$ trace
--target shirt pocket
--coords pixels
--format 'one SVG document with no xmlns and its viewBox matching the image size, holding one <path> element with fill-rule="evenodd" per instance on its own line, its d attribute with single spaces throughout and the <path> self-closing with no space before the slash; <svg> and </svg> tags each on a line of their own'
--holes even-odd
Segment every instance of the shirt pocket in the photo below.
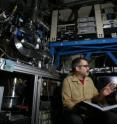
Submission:
<svg viewBox="0 0 117 124">
<path fill-rule="evenodd" d="M 71 87 L 71 93 L 72 97 L 74 100 L 79 99 L 81 99 L 83 96 L 83 86 L 80 85 L 83 85 L 77 82 L 73 82 L 73 85 Z"/>
<path fill-rule="evenodd" d="M 92 85 L 88 84 L 90 85 L 84 87 L 84 95 L 86 99 L 90 99 L 94 96 L 93 92 L 94 88 L 93 89 Z"/>
</svg>

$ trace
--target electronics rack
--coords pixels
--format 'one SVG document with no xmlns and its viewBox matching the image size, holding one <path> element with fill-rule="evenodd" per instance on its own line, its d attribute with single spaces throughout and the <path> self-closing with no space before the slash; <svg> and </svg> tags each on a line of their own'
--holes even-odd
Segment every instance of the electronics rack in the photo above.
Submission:
<svg viewBox="0 0 117 124">
<path fill-rule="evenodd" d="M 49 78 L 47 79 L 58 80 L 56 81 L 60 80 L 60 77 L 58 73 L 52 70 L 51 72 L 47 70 L 43 70 L 39 68 L 35 67 L 25 64 L 13 61 L 8 59 L 0 58 L 0 70 L 3 71 L 7 71 L 13 73 L 11 72 L 16 72 L 24 74 L 33 75 L 34 77 L 34 85 L 33 96 L 33 100 L 32 111 L 31 124 L 38 124 L 39 122 L 39 111 L 40 99 L 40 95 L 41 87 L 43 80 L 43 78 Z"/>
</svg>

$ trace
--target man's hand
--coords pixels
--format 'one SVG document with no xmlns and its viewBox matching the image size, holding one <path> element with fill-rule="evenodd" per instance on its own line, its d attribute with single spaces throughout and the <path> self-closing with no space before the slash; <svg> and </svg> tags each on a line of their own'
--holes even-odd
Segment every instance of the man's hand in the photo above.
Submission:
<svg viewBox="0 0 117 124">
<path fill-rule="evenodd" d="M 101 90 L 100 95 L 103 96 L 108 96 L 109 95 L 116 90 L 117 86 L 117 84 L 111 83 L 109 83 Z"/>
<path fill-rule="evenodd" d="M 116 90 L 117 86 L 117 84 L 112 83 L 108 83 L 100 92 L 99 94 L 92 99 L 92 101 L 100 104 L 105 104 L 107 102 L 105 98 L 107 98 L 105 97 L 109 95 Z"/>
</svg>

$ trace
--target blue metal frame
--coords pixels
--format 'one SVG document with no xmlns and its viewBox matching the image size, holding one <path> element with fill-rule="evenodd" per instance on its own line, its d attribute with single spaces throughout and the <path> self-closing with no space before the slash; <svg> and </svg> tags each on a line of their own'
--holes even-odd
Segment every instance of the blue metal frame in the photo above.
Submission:
<svg viewBox="0 0 117 124">
<path fill-rule="evenodd" d="M 90 59 L 93 52 L 94 53 L 104 53 L 108 55 L 117 66 L 117 59 L 115 55 L 112 53 L 116 53 L 117 51 L 117 38 L 109 38 L 107 39 L 102 39 L 88 40 L 72 41 L 55 42 L 50 42 L 49 44 L 50 52 L 51 56 L 55 58 L 56 61 L 55 62 L 56 66 L 60 66 L 61 57 L 67 55 L 72 55 L 82 53 L 86 58 Z"/>
</svg>

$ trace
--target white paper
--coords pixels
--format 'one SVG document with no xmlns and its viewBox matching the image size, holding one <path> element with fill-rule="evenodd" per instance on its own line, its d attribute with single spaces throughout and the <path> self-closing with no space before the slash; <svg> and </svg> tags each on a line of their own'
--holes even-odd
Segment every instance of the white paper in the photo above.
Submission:
<svg viewBox="0 0 117 124">
<path fill-rule="evenodd" d="M 84 101 L 84 103 L 85 103 L 99 109 L 102 111 L 107 111 L 112 109 L 117 108 L 117 104 L 112 105 L 102 106 L 95 104 L 90 101 Z"/>
</svg>

